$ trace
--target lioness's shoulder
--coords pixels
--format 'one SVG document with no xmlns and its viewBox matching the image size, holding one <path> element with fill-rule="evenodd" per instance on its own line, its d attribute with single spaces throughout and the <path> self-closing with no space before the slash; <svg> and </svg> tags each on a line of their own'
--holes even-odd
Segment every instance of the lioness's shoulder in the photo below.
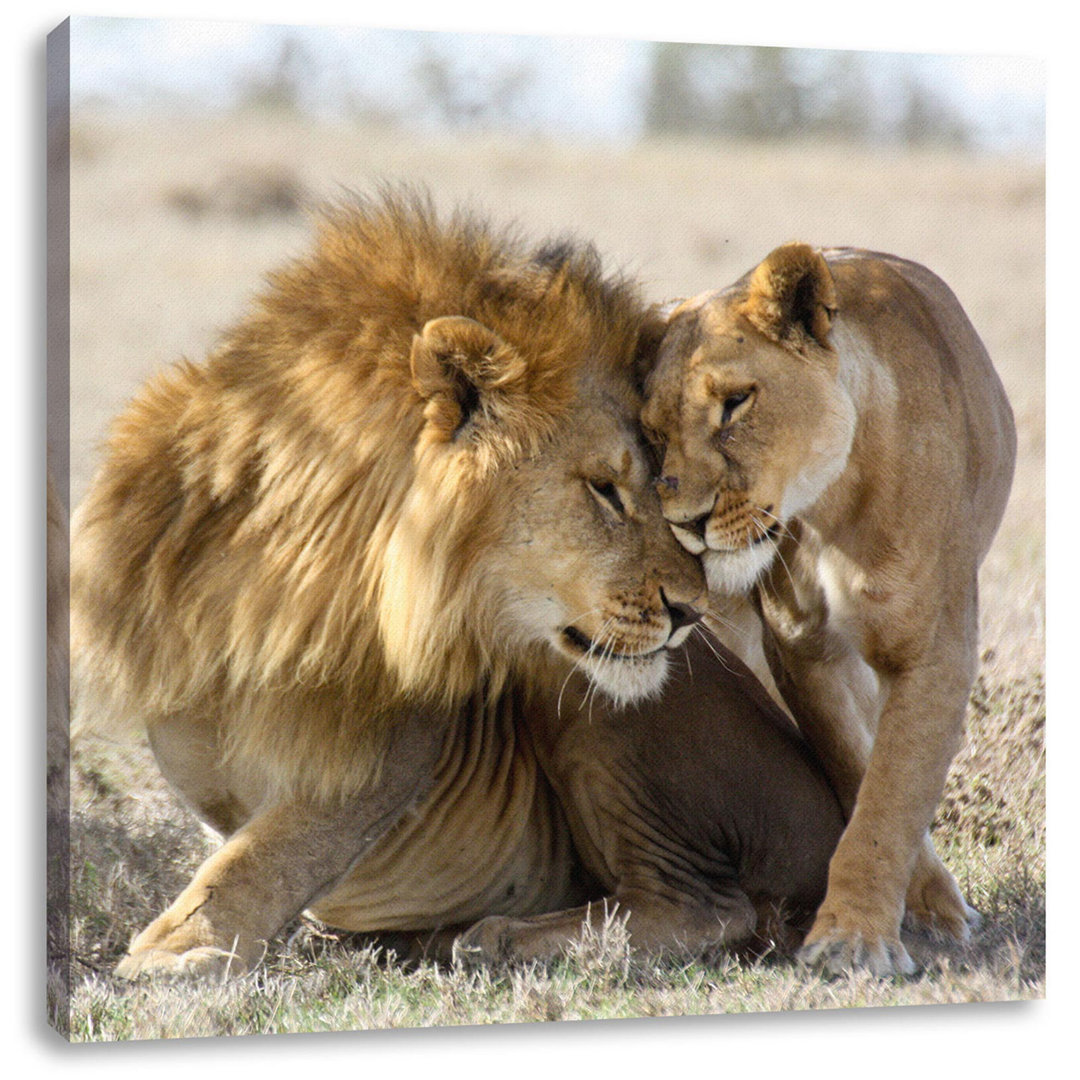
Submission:
<svg viewBox="0 0 1080 1080">
<path fill-rule="evenodd" d="M 953 291 L 942 278 L 923 264 L 894 254 L 853 247 L 832 247 L 820 249 L 840 295 L 843 310 L 850 314 L 859 310 L 861 304 L 872 302 L 876 305 L 887 298 L 890 307 L 904 309 L 917 307 L 924 308 L 927 301 L 933 306 L 960 309 L 960 305 Z"/>
</svg>

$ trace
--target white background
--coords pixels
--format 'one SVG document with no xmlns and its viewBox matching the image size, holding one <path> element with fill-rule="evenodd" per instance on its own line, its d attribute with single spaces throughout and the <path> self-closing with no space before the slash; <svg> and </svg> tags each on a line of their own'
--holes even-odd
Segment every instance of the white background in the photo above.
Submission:
<svg viewBox="0 0 1080 1080">
<path fill-rule="evenodd" d="M 2 779 L 6 836 L 0 873 L 4 912 L 2 1055 L 10 1076 L 187 1075 L 193 1071 L 257 1071 L 269 1076 L 339 1069 L 346 1075 L 490 1075 L 574 1077 L 601 1070 L 608 1075 L 798 1076 L 894 1075 L 982 1077 L 1074 1075 L 1078 995 L 1075 902 L 1078 813 L 1072 770 L 1077 764 L 1077 709 L 1066 685 L 1079 639 L 1068 613 L 1079 598 L 1064 572 L 1077 531 L 1069 509 L 1054 510 L 1055 502 L 1076 503 L 1075 450 L 1061 445 L 1071 427 L 1077 363 L 1074 329 L 1077 172 L 1072 145 L 1080 134 L 1077 38 L 1065 4 L 1034 0 L 1019 5 L 913 0 L 882 6 L 895 14 L 886 19 L 864 1 L 670 5 L 547 0 L 534 9 L 486 0 L 419 0 L 393 8 L 310 0 L 305 3 L 188 0 L 183 6 L 146 0 L 142 4 L 72 9 L 24 3 L 6 6 L 3 27 L 7 155 L 2 163 L 7 321 L 14 331 L 3 374 L 0 460 L 9 503 L 0 529 L 5 545 L 3 672 L 9 687 L 3 719 L 12 736 Z M 1049 550 L 1050 948 L 1047 1002 L 641 1021 L 68 1047 L 46 1027 L 44 1016 L 44 598 L 44 45 L 46 33 L 70 14 L 216 18 L 545 34 L 561 33 L 829 48 L 894 49 L 922 52 L 1030 54 L 1049 58 L 1048 183 Z"/>
</svg>

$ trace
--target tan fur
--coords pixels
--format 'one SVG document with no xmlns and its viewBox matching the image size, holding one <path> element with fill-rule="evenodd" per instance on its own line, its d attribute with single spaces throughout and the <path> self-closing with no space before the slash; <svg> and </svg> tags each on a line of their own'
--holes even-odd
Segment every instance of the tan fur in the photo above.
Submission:
<svg viewBox="0 0 1080 1080">
<path fill-rule="evenodd" d="M 73 558 L 73 638 L 87 721 L 141 720 L 165 776 L 226 840 L 169 909 L 135 939 L 119 973 L 236 974 L 257 962 L 268 939 L 305 906 L 346 929 L 432 931 L 495 916 L 527 920 L 563 909 L 564 940 L 584 919 L 572 906 L 602 895 L 631 906 L 640 943 L 695 948 L 745 939 L 756 927 L 755 903 L 810 903 L 823 889 L 826 860 L 840 829 L 839 807 L 823 776 L 773 711 L 711 653 L 693 663 L 726 706 L 703 714 L 683 673 L 658 697 L 705 590 L 700 566 L 677 545 L 662 517 L 640 431 L 633 361 L 643 310 L 631 285 L 602 276 L 592 249 L 561 242 L 534 250 L 465 216 L 442 225 L 422 199 L 390 195 L 331 213 L 314 254 L 273 275 L 269 291 L 203 364 L 181 363 L 149 382 L 114 425 L 101 469 L 76 517 Z M 668 737 L 703 744 L 679 771 L 654 758 Z M 744 864 L 718 837 L 761 831 Z M 662 843 L 636 820 L 660 821 L 682 802 L 690 811 L 665 823 Z M 764 798 L 771 759 L 788 763 L 772 777 L 791 797 Z M 708 787 L 729 767 L 735 782 L 713 797 Z M 790 862 L 792 815 L 799 820 L 800 858 Z M 809 813 L 818 825 L 807 842 L 801 822 Z M 680 890 L 682 864 L 698 868 Z"/>
<path fill-rule="evenodd" d="M 666 516 L 685 547 L 701 555 L 714 595 L 749 592 L 762 618 L 766 651 L 777 686 L 835 782 L 851 818 L 831 865 L 829 890 L 807 942 L 806 955 L 831 967 L 866 966 L 881 972 L 911 968 L 898 936 L 905 900 L 911 916 L 962 937 L 972 915 L 926 836 L 956 747 L 977 658 L 977 571 L 998 526 L 1010 489 L 1016 445 L 1011 409 L 985 350 L 949 288 L 925 268 L 889 255 L 791 244 L 780 247 L 731 288 L 698 296 L 658 315 L 642 340 L 660 342 L 642 358 L 649 370 L 643 424 L 664 451 L 660 490 Z"/>
</svg>

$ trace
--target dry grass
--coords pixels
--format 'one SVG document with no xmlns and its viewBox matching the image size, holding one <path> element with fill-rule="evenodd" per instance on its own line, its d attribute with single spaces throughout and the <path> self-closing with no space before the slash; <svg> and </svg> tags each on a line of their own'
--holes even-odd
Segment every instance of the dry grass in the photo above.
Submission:
<svg viewBox="0 0 1080 1080">
<path fill-rule="evenodd" d="M 123 987 L 109 973 L 130 937 L 172 899 L 210 847 L 197 826 L 162 783 L 145 748 L 86 741 L 75 748 L 72 792 L 71 1035 L 82 1040 L 826 1008 L 1041 997 L 1045 993 L 1044 582 L 1045 451 L 1043 166 L 928 152 L 910 155 L 825 146 L 788 147 L 676 142 L 599 147 L 487 138 L 419 139 L 388 131 L 329 130 L 298 120 L 229 117 L 112 119 L 86 116 L 75 121 L 72 177 L 72 497 L 85 491 L 105 424 L 149 372 L 181 355 L 196 356 L 238 314 L 266 270 L 305 244 L 309 225 L 290 200 L 334 195 L 340 182 L 362 190 L 383 178 L 424 181 L 444 207 L 466 200 L 539 234 L 569 229 L 594 239 L 614 263 L 639 274 L 651 296 L 661 299 L 728 282 L 786 239 L 886 249 L 925 262 L 950 282 L 983 335 L 1007 386 L 1021 428 L 1018 474 L 1007 518 L 982 573 L 984 666 L 969 709 L 969 740 L 953 767 L 936 826 L 939 848 L 986 919 L 969 947 L 945 946 L 909 935 L 909 949 L 926 965 L 919 977 L 882 984 L 861 977 L 823 981 L 778 958 L 677 965 L 630 960 L 618 925 L 560 964 L 515 970 L 406 969 L 373 947 L 300 920 L 252 977 L 207 991 L 181 986 Z M 275 207 L 257 205 L 260 190 L 277 193 Z"/>
<path fill-rule="evenodd" d="M 301 918 L 284 931 L 257 972 L 233 983 L 207 988 L 181 984 L 131 985 L 115 981 L 110 973 L 132 936 L 169 902 L 211 847 L 196 823 L 153 773 L 149 751 L 91 740 L 80 746 L 74 773 L 72 961 L 71 1038 L 79 1040 L 153 1039 L 192 1036 L 464 1025 L 624 1017 L 692 1015 L 1031 999 L 1045 996 L 1044 696 L 1041 677 L 990 686 L 981 679 L 969 709 L 969 740 L 953 767 L 935 830 L 940 849 L 985 920 L 967 946 L 938 942 L 923 934 L 905 932 L 905 942 L 923 970 L 911 979 L 880 982 L 864 975 L 828 980 L 799 969 L 786 956 L 679 963 L 631 957 L 624 928 L 615 918 L 603 934 L 587 934 L 564 962 L 487 970 L 399 964 L 391 948 Z"/>
</svg>

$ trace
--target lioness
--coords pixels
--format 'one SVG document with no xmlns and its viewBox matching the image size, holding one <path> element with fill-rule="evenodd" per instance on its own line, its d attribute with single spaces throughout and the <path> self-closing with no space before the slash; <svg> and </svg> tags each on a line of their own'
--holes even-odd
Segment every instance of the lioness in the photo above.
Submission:
<svg viewBox="0 0 1080 1080">
<path fill-rule="evenodd" d="M 549 955 L 604 908 L 578 906 L 603 897 L 622 906 L 635 947 L 700 949 L 746 940 L 772 907 L 812 908 L 823 891 L 828 857 L 843 824 L 838 802 L 817 765 L 745 671 L 696 647 L 692 676 L 679 659 L 705 588 L 700 565 L 675 543 L 660 511 L 639 426 L 633 361 L 644 310 L 631 284 L 604 276 L 593 250 L 564 242 L 533 248 L 464 214 L 443 223 L 423 198 L 393 193 L 329 212 L 315 252 L 279 271 L 256 306 L 203 363 L 182 363 L 152 378 L 114 424 L 102 465 L 74 521 L 72 583 L 73 645 L 84 715 L 98 724 L 126 716 L 144 724 L 163 774 L 226 840 L 167 911 L 136 937 L 118 973 L 240 973 L 256 963 L 278 928 L 306 907 L 343 929 L 416 931 L 468 928 L 458 950 L 477 957 Z"/>
<path fill-rule="evenodd" d="M 1016 440 L 1011 409 L 986 351 L 950 289 L 924 267 L 889 255 L 791 244 L 778 248 L 739 282 L 660 311 L 642 362 L 649 367 L 643 425 L 664 454 L 659 489 L 671 529 L 689 551 L 701 556 L 715 598 L 748 591 L 764 625 L 764 648 L 775 683 L 825 766 L 851 818 L 830 866 L 828 890 L 802 952 L 830 970 L 862 965 L 879 974 L 914 969 L 899 936 L 905 900 L 911 917 L 962 938 L 974 914 L 934 851 L 927 832 L 962 734 L 964 712 L 977 662 L 977 573 L 1004 512 L 1014 468 Z"/>
</svg>

